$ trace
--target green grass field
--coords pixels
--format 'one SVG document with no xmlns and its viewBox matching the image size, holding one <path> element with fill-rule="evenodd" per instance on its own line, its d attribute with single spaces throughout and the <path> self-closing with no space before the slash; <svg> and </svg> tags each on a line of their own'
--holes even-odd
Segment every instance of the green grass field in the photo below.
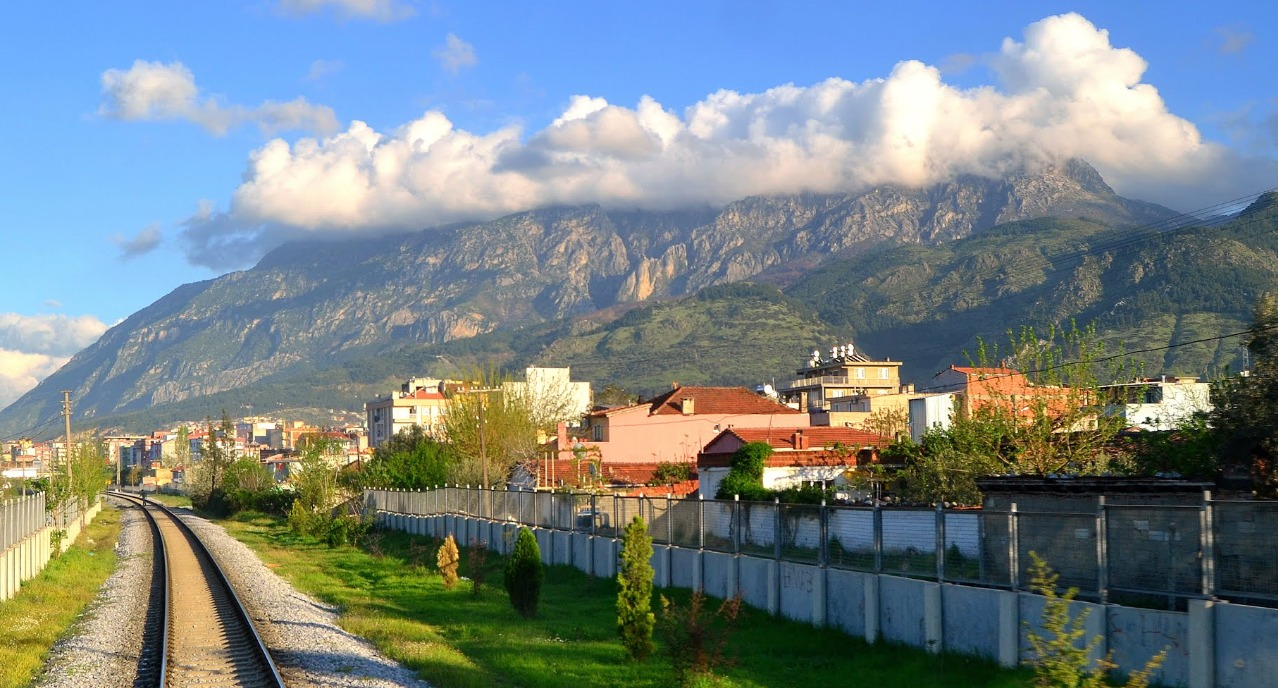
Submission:
<svg viewBox="0 0 1278 688">
<path fill-rule="evenodd" d="M 304 592 L 341 608 L 343 629 L 371 640 L 386 654 L 417 671 L 421 677 L 442 688 L 481 686 L 635 686 L 666 686 L 674 683 L 667 659 L 659 654 L 640 664 L 626 659 L 615 629 L 616 581 L 591 578 L 570 567 L 549 567 L 537 619 L 520 619 L 509 603 L 501 582 L 501 562 L 492 555 L 485 587 L 475 599 L 466 580 L 454 590 L 444 590 L 441 577 L 433 572 L 436 542 L 399 533 L 384 533 L 376 543 L 361 549 L 347 547 L 331 549 L 317 541 L 292 534 L 280 519 L 259 515 L 244 515 L 222 523 L 228 531 L 258 552 L 264 562 Z M 1007 687 L 1028 685 L 1028 673 L 1005 671 L 988 662 L 955 655 L 933 656 L 919 650 L 885 644 L 871 646 L 841 633 L 778 619 L 762 611 L 747 608 L 732 638 L 730 654 L 736 662 L 722 672 L 720 685 L 741 687 L 855 685 L 891 687 Z M 689 597 L 685 591 L 665 592 L 682 603 Z M 467 575 L 466 551 L 462 551 L 462 575 Z"/>
<path fill-rule="evenodd" d="M 71 548 L 60 557 L 51 561 L 39 575 L 25 583 L 15 598 L 0 603 L 0 639 L 0 687 L 27 686 L 39 673 L 54 642 L 71 630 L 77 618 L 98 593 L 99 589 L 115 568 L 117 559 L 114 548 L 121 525 L 120 511 L 106 506 L 81 534 Z"/>
</svg>

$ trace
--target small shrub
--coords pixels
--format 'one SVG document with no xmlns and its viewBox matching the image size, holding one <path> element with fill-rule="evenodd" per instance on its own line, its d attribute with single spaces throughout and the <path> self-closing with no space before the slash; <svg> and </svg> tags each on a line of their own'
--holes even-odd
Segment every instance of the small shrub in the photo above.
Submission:
<svg viewBox="0 0 1278 688">
<path fill-rule="evenodd" d="M 477 598 L 480 594 L 481 590 L 486 578 L 488 551 L 482 542 L 476 538 L 472 538 L 467 553 L 467 569 L 472 585 L 472 596 Z"/>
<path fill-rule="evenodd" d="M 445 589 L 451 590 L 458 583 L 458 575 L 459 553 L 454 537 L 450 533 L 439 548 L 436 556 L 437 566 L 442 576 Z"/>
<path fill-rule="evenodd" d="M 661 462 L 656 465 L 652 478 L 649 482 L 650 485 L 656 486 L 685 481 L 691 479 L 692 469 L 692 464 L 683 462 Z"/>
<path fill-rule="evenodd" d="M 731 634 L 740 615 L 742 602 L 739 595 L 724 601 L 713 615 L 705 611 L 705 596 L 703 591 L 697 590 L 692 595 L 686 608 L 679 607 L 664 596 L 661 597 L 662 617 L 658 627 L 664 640 L 663 652 L 670 658 L 677 685 L 687 686 L 705 682 L 713 678 L 715 669 L 732 664 L 726 653 Z"/>
<path fill-rule="evenodd" d="M 506 566 L 504 583 L 513 606 L 524 618 L 535 617 L 544 575 L 539 547 L 533 534 L 528 528 L 520 528 L 512 554 Z"/>
<path fill-rule="evenodd" d="M 309 511 L 300 501 L 294 501 L 292 504 L 288 513 L 288 523 L 291 530 L 295 533 L 301 535 L 311 535 L 315 533 L 316 529 L 316 516 Z"/>
<path fill-rule="evenodd" d="M 618 628 L 624 648 L 634 661 L 643 661 L 653 650 L 652 636 L 656 618 L 651 609 L 652 592 L 654 573 L 651 562 L 653 552 L 645 521 L 639 516 L 635 516 L 624 532 L 618 576 L 618 594 L 617 598 Z"/>
<path fill-rule="evenodd" d="M 1109 685 L 1105 674 L 1117 668 L 1110 654 L 1094 662 L 1091 655 L 1101 640 L 1100 636 L 1087 639 L 1085 625 L 1091 610 L 1087 609 L 1075 617 L 1071 617 L 1069 608 L 1077 593 L 1077 588 L 1070 588 L 1064 593 L 1058 593 L 1056 587 L 1059 577 L 1036 552 L 1031 552 L 1031 589 L 1046 599 L 1040 622 L 1044 631 L 1041 635 L 1026 623 L 1028 641 L 1033 653 L 1032 662 L 1036 688 L 1103 688 Z M 1125 684 L 1125 688 L 1146 688 L 1154 671 L 1166 660 L 1167 647 L 1148 661 L 1143 669 L 1132 673 Z"/>
</svg>

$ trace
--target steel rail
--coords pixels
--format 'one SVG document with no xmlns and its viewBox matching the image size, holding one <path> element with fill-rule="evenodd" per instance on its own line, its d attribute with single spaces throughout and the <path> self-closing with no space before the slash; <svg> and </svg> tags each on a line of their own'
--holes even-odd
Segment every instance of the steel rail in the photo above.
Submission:
<svg viewBox="0 0 1278 688">
<path fill-rule="evenodd" d="M 161 653 L 158 686 L 166 686 L 175 679 L 169 668 L 175 659 L 172 646 L 175 638 L 170 634 L 174 620 L 171 614 L 172 602 L 173 570 L 169 561 L 170 551 L 161 527 L 152 509 L 157 510 L 165 516 L 184 537 L 201 567 L 207 565 L 209 571 L 204 574 L 210 590 L 219 589 L 225 594 L 235 621 L 251 641 L 249 649 L 263 678 L 261 682 L 252 684 L 282 688 L 285 684 L 266 646 L 241 600 L 221 567 L 203 542 L 189 525 L 164 505 L 122 492 L 108 492 L 109 495 L 138 505 L 151 524 L 157 545 L 154 556 L 164 560 L 163 568 L 164 592 L 160 649 Z"/>
</svg>

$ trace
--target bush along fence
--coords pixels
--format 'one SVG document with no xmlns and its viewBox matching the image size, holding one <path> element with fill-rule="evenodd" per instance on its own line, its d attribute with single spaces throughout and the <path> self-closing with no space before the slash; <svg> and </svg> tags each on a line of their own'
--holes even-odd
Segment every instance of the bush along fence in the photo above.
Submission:
<svg viewBox="0 0 1278 688">
<path fill-rule="evenodd" d="M 39 574 L 54 555 L 65 551 L 77 538 L 84 524 L 91 522 L 101 510 L 101 501 L 97 497 L 82 514 L 77 504 L 70 503 L 57 513 L 47 511 L 46 494 L 39 493 L 3 501 L 0 505 L 0 601 L 15 597 L 23 582 Z"/>
<path fill-rule="evenodd" d="M 635 514 L 643 517 L 653 538 L 656 585 L 699 589 L 723 599 L 739 593 L 750 606 L 800 621 L 836 627 L 872 642 L 883 639 L 929 649 L 979 655 L 1012 667 L 1028 656 L 1025 624 L 1038 625 L 1044 598 L 1029 592 L 1028 552 L 1035 551 L 1060 573 L 1062 585 L 1079 587 L 1086 599 L 1071 603 L 1077 613 L 1089 609 L 1088 634 L 1101 637 L 1096 656 L 1110 654 L 1123 672 L 1136 670 L 1165 647 L 1169 657 L 1153 678 L 1164 685 L 1213 686 L 1269 686 L 1278 667 L 1269 648 L 1278 642 L 1278 609 L 1222 601 L 1217 595 L 1217 552 L 1244 552 L 1221 569 L 1238 571 L 1229 587 L 1241 587 L 1246 601 L 1267 599 L 1278 530 L 1259 526 L 1278 511 L 1259 504 L 1249 512 L 1254 526 L 1222 525 L 1216 516 L 1242 503 L 1210 503 L 1202 507 L 1117 507 L 1101 503 L 1093 513 L 998 511 L 856 507 L 494 490 L 445 486 L 429 491 L 365 491 L 365 508 L 382 527 L 441 538 L 450 533 L 460 542 L 477 541 L 506 554 L 520 525 L 531 527 L 546 564 L 567 564 L 602 578 L 616 576 L 623 528 Z M 1229 530 L 1259 539 L 1233 538 Z"/>
</svg>

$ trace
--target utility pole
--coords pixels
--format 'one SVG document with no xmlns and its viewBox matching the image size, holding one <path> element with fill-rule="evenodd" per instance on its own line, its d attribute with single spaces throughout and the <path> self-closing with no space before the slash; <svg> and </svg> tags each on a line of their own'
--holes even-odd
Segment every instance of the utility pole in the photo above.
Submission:
<svg viewBox="0 0 1278 688">
<path fill-rule="evenodd" d="M 487 399 L 486 391 L 479 399 L 479 406 L 478 423 L 480 450 L 480 455 L 482 470 L 482 477 L 485 489 L 490 488 L 488 463 L 486 455 L 486 439 L 485 434 L 484 411 Z"/>
<path fill-rule="evenodd" d="M 62 412 L 65 422 L 65 432 L 64 457 L 68 479 L 68 483 L 72 481 L 73 473 L 71 458 L 71 421 L 70 423 L 71 412 L 70 391 L 63 390 L 63 408 Z"/>
</svg>

